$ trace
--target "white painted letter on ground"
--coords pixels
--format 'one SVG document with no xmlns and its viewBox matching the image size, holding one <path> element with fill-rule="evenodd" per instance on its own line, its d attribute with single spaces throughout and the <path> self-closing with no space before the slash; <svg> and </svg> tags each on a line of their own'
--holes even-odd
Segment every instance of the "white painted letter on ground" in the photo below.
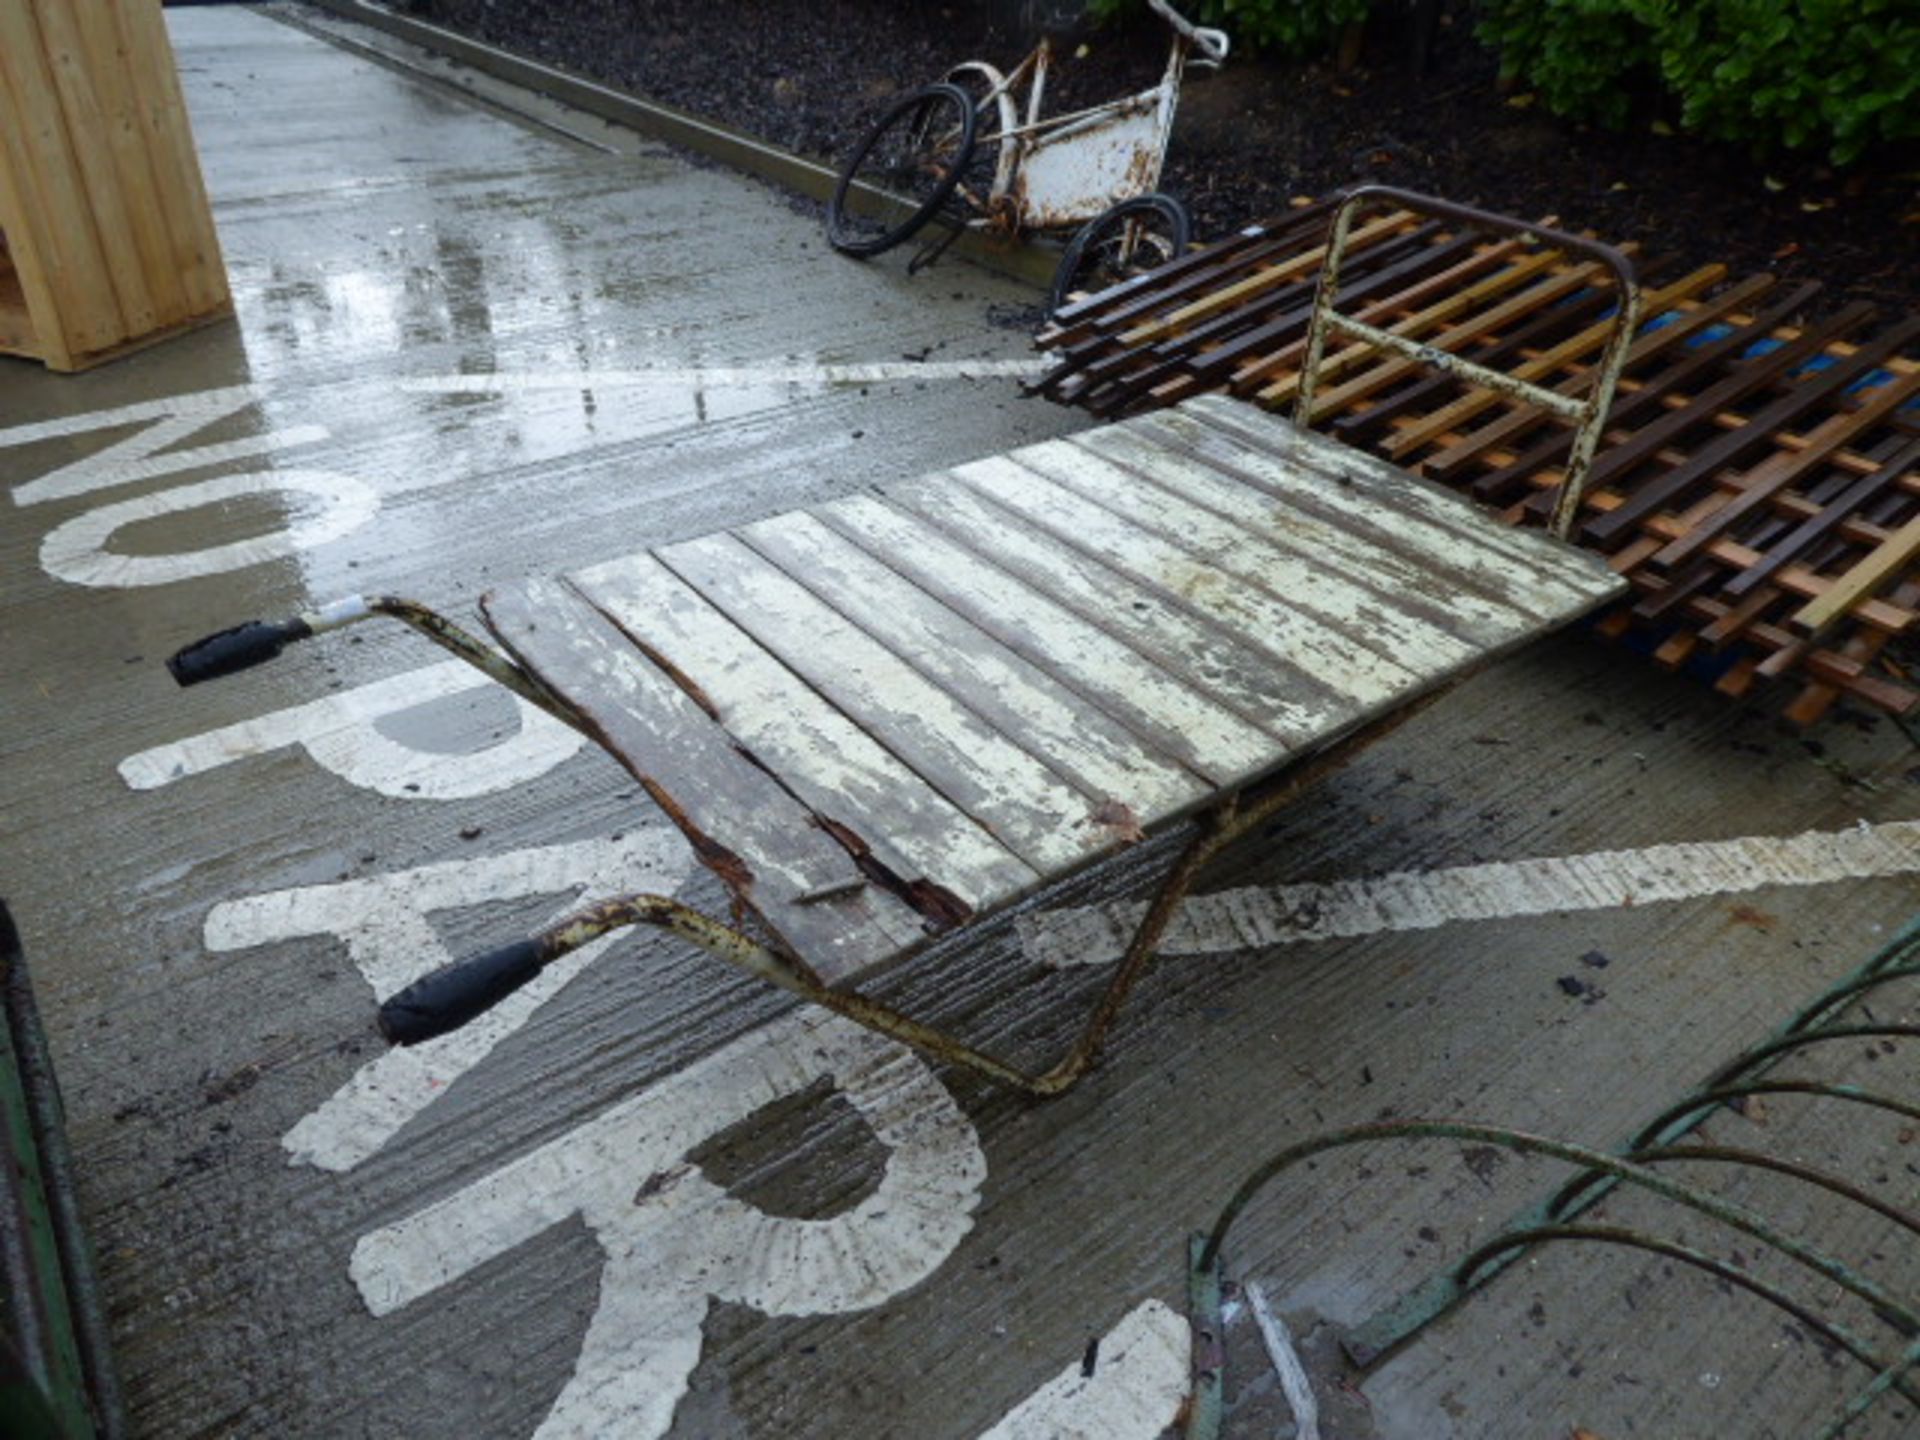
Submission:
<svg viewBox="0 0 1920 1440">
<path fill-rule="evenodd" d="M 189 393 L 0 429 L 0 449 L 136 425 L 141 429 L 87 456 L 58 467 L 13 488 L 14 503 L 22 506 L 64 499 L 195 469 L 311 444 L 328 438 L 328 430 L 316 425 L 296 426 L 209 445 L 173 449 L 184 439 L 255 404 L 261 398 L 254 388 L 246 385 Z"/>
<path fill-rule="evenodd" d="M 234 475 L 168 489 L 94 508 L 60 524 L 43 539 L 40 555 L 43 568 L 54 577 L 93 588 L 144 587 L 237 570 L 278 559 L 336 540 L 364 526 L 380 509 L 379 495 L 363 481 L 331 471 L 287 469 Z M 266 494 L 299 497 L 284 523 L 265 534 L 198 549 L 158 554 L 128 554 L 107 549 L 109 540 L 122 528 L 139 522 Z"/>
<path fill-rule="evenodd" d="M 1186 1319 L 1159 1300 L 1148 1300 L 1137 1307 L 1097 1344 L 1093 1374 L 1087 1375 L 1079 1359 L 1009 1413 L 979 1440 L 1157 1440 L 1175 1420 L 1189 1390 L 1190 1332 Z"/>
<path fill-rule="evenodd" d="M 702 1325 L 711 1299 L 746 1304 L 772 1316 L 850 1312 L 878 1305 L 925 1279 L 954 1251 L 970 1228 L 987 1166 L 972 1126 L 926 1064 L 903 1047 L 819 1010 L 808 1009 L 761 1028 L 554 1141 L 407 1218 L 361 1238 L 350 1271 L 372 1313 L 389 1315 L 577 1214 L 607 1253 L 597 1304 L 572 1376 L 536 1433 L 538 1440 L 649 1440 L 666 1434 L 700 1354 Z M 819 1220 L 771 1215 L 730 1196 L 685 1160 L 704 1140 L 829 1076 L 888 1153 L 877 1186 L 850 1210 Z"/>
<path fill-rule="evenodd" d="M 494 683 L 463 661 L 449 660 L 140 752 L 122 761 L 118 770 L 130 788 L 152 789 L 247 758 L 298 744 L 323 768 L 354 785 L 397 799 L 455 800 L 496 793 L 543 775 L 576 754 L 585 737 L 501 688 L 496 694 L 511 699 L 518 719 L 518 730 L 483 748 L 463 754 L 419 749 L 381 731 L 380 722 L 449 696 L 478 694 Z"/>
<path fill-rule="evenodd" d="M 301 937 L 329 935 L 340 940 L 380 1000 L 454 959 L 429 920 L 432 913 L 546 893 L 569 896 L 552 914 L 555 919 L 591 901 L 639 891 L 673 895 L 691 869 L 686 846 L 670 827 L 650 825 L 621 837 L 444 863 L 367 879 L 267 893 L 219 904 L 207 916 L 204 941 L 211 951 L 237 950 Z M 296 1162 L 346 1171 L 377 1151 L 409 1120 L 516 1029 L 577 973 L 622 937 L 611 934 L 551 964 L 536 980 L 460 1030 L 420 1045 L 387 1051 L 361 1068 L 337 1093 L 293 1126 L 281 1142 Z"/>
</svg>

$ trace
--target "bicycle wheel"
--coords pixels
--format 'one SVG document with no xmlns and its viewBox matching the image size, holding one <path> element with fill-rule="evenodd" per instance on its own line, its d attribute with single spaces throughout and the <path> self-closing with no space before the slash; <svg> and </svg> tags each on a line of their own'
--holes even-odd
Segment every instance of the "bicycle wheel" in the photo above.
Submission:
<svg viewBox="0 0 1920 1440">
<path fill-rule="evenodd" d="M 1191 226 L 1185 207 L 1168 195 L 1152 193 L 1119 202 L 1083 227 L 1070 242 L 1055 273 L 1048 306 L 1049 317 L 1055 315 L 1075 296 L 1093 294 L 1176 259 L 1187 249 Z"/>
<path fill-rule="evenodd" d="M 966 93 L 955 85 L 935 84 L 907 96 L 895 104 L 861 142 L 842 171 L 827 207 L 827 236 L 834 248 L 858 256 L 872 256 L 900 243 L 926 223 L 952 193 L 973 151 L 976 128 L 974 105 Z"/>
</svg>

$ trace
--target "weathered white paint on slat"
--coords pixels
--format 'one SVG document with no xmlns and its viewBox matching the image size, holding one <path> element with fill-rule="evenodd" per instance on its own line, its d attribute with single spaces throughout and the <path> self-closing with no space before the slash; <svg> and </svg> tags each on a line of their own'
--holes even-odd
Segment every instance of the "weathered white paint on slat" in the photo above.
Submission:
<svg viewBox="0 0 1920 1440">
<path fill-rule="evenodd" d="M 1124 638 L 1169 670 L 1236 710 L 1241 716 L 1292 745 L 1324 732 L 1327 715 L 1343 705 L 1311 674 L 1242 641 L 1224 627 L 1200 619 L 1156 591 L 1074 549 L 943 475 L 888 488 L 884 498 L 957 540 L 1001 570 L 1054 598 L 1082 618 Z"/>
<path fill-rule="evenodd" d="M 1282 417 L 1259 411 L 1229 397 L 1209 396 L 1199 398 L 1192 420 L 1207 428 L 1258 443 L 1270 443 L 1275 432 L 1287 436 L 1294 456 L 1306 467 L 1346 476 L 1355 487 L 1402 497 L 1397 506 L 1476 536 L 1484 533 L 1487 542 L 1512 558 L 1581 591 L 1608 582 L 1612 574 L 1601 557 L 1550 537 L 1543 530 L 1518 528 L 1500 522 L 1488 508 L 1435 482 L 1412 476 L 1406 468 L 1321 434 L 1300 432 Z"/>
<path fill-rule="evenodd" d="M 484 614 L 500 639 L 536 674 L 589 716 L 630 769 L 654 782 L 683 810 L 690 825 L 743 858 L 753 872 L 752 903 L 825 977 L 836 980 L 925 941 L 920 918 L 891 896 L 869 885 L 821 903 L 794 905 L 795 898 L 862 879 L 850 855 L 813 823 L 813 817 L 760 769 L 736 753 L 729 738 L 685 692 L 575 592 L 559 581 L 541 579 L 483 599 Z"/>
<path fill-rule="evenodd" d="M 1008 651 L 999 642 L 805 512 L 774 517 L 736 533 L 898 656 L 1089 793 L 1125 802 L 1144 821 L 1161 817 L 1205 796 L 1212 786 L 1141 740 L 1044 671 Z"/>
<path fill-rule="evenodd" d="M 894 656 L 732 536 L 718 535 L 677 544 L 657 552 L 669 567 L 941 791 L 987 825 L 1024 860 L 1045 871 L 1066 868 L 1102 848 L 1108 837 L 1085 821 L 1101 798 L 1085 795 Z"/>
<path fill-rule="evenodd" d="M 1008 640 L 1021 653 L 1070 680 L 1075 687 L 1219 785 L 1272 759 L 1273 738 L 1173 677 L 1142 654 L 994 566 L 929 525 L 870 496 L 855 496 L 820 509 L 821 518 L 887 561 L 942 600 Z"/>
<path fill-rule="evenodd" d="M 956 468 L 952 475 L 1059 536 L 1092 551 L 1113 566 L 1163 588 L 1224 623 L 1244 637 L 1314 673 L 1358 707 L 1378 705 L 1419 684 L 1414 673 L 1288 603 L 1227 576 L 1205 558 L 1130 523 L 1008 458 L 995 457 Z"/>
<path fill-rule="evenodd" d="M 1474 573 L 1475 582 L 1520 603 L 1543 592 L 1558 606 L 1588 594 L 1594 576 L 1583 566 L 1570 574 L 1556 553 L 1542 553 L 1539 538 L 1511 528 L 1459 498 L 1416 483 L 1352 448 L 1290 429 L 1276 436 L 1270 427 L 1285 423 L 1268 416 L 1206 413 L 1160 412 L 1142 428 L 1192 446 L 1204 458 L 1236 468 L 1290 502 L 1330 510 L 1338 523 L 1375 528 L 1411 547 L 1427 549 L 1467 542 L 1481 548 L 1483 557 Z"/>
<path fill-rule="evenodd" d="M 1298 486 L 1313 484 L 1303 470 L 1329 475 L 1349 488 L 1344 498 L 1370 507 L 1386 501 L 1398 524 L 1403 519 L 1430 522 L 1476 540 L 1507 565 L 1521 567 L 1529 585 L 1557 588 L 1584 599 L 1620 589 L 1600 558 L 1540 534 L 1505 525 L 1469 501 L 1429 483 L 1410 481 L 1406 473 L 1365 453 L 1322 436 L 1300 432 L 1282 420 L 1240 403 L 1213 397 L 1197 397 L 1177 409 L 1145 418 L 1144 430 L 1161 429 L 1209 453 L 1242 452 L 1241 441 L 1269 450 L 1274 458 L 1260 460 L 1259 479 Z"/>
<path fill-rule="evenodd" d="M 652 557 L 633 554 L 571 576 L 574 583 L 609 616 L 688 673 L 719 710 L 723 726 L 815 810 L 849 826 L 865 838 L 882 861 L 907 878 L 930 878 L 980 910 L 1034 883 L 1035 872 L 874 741 Z"/>
<path fill-rule="evenodd" d="M 1351 581 L 1339 571 L 1273 545 L 1233 523 L 1131 473 L 1103 457 L 1063 441 L 1022 450 L 1021 463 L 1128 520 L 1183 545 L 1227 576 L 1283 597 L 1288 605 L 1320 618 L 1374 650 L 1418 671 L 1446 670 L 1467 662 L 1480 648 L 1424 616 L 1412 613 L 1373 587 Z"/>
<path fill-rule="evenodd" d="M 1532 628 L 1533 613 L 1474 589 L 1473 570 L 1486 562 L 1484 550 L 1455 539 L 1420 551 L 1382 544 L 1378 532 L 1334 523 L 1316 510 L 1276 502 L 1272 496 L 1208 464 L 1125 429 L 1103 428 L 1070 438 L 1085 449 L 1131 467 L 1136 481 L 1140 476 L 1218 514 L 1306 560 L 1324 566 L 1403 601 L 1426 604 L 1446 616 L 1459 632 L 1485 644 L 1503 641 L 1517 629 Z"/>
</svg>

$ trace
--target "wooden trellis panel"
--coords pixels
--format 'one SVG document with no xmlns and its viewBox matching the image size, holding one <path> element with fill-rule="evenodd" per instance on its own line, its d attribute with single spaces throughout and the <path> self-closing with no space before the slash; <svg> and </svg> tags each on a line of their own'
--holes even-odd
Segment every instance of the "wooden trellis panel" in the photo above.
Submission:
<svg viewBox="0 0 1920 1440">
<path fill-rule="evenodd" d="M 1746 696 L 1766 682 L 1798 682 L 1778 696 L 1790 719 L 1811 724 L 1841 695 L 1898 715 L 1920 707 L 1920 686 L 1885 655 L 1920 613 L 1920 315 L 1887 324 L 1862 305 L 1817 318 L 1818 286 L 1785 287 L 1768 274 L 1734 280 L 1717 264 L 1686 272 L 1640 257 L 1646 302 L 1576 534 L 1632 583 L 1634 596 L 1600 621 L 1602 630 L 1647 649 L 1660 664 L 1697 668 L 1725 693 Z M 1108 419 L 1140 413 L 1214 390 L 1290 411 L 1331 203 L 1322 201 L 1245 230 L 1157 272 L 1067 308 L 1040 342 L 1056 359 L 1039 392 Z M 1341 308 L 1381 326 L 1573 395 L 1603 344 L 1610 294 L 1576 258 L 1467 233 L 1399 212 L 1356 227 L 1341 281 Z M 1565 424 L 1541 408 L 1354 346 L 1316 393 L 1315 426 L 1500 508 L 1514 524 L 1544 521 L 1569 442 Z"/>
</svg>

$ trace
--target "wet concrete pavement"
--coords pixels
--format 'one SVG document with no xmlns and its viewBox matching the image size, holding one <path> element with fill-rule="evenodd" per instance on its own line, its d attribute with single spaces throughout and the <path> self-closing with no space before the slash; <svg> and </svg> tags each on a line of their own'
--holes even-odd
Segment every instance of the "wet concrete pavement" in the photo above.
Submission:
<svg viewBox="0 0 1920 1440">
<path fill-rule="evenodd" d="M 1036 1107 L 840 1030 L 655 935 L 619 939 L 516 1009 L 429 1053 L 384 1059 L 370 1029 L 374 991 L 569 907 L 578 893 L 659 887 L 716 906 L 714 888 L 623 773 L 400 632 L 356 631 L 221 684 L 178 692 L 159 662 L 203 631 L 365 588 L 464 609 L 490 581 L 575 566 L 1078 428 L 1082 417 L 1021 399 L 1001 366 L 1026 359 L 1025 290 L 958 263 L 909 280 L 896 257 L 861 266 L 827 252 L 815 218 L 771 191 L 583 122 L 575 139 L 373 64 L 249 6 L 169 11 L 239 317 L 76 379 L 9 361 L 0 380 L 5 685 L 0 805 L 5 887 L 34 959 L 137 1434 L 788 1436 L 1154 1435 L 1182 1387 L 1181 1246 L 1259 1157 L 1305 1130 L 1392 1114 L 1465 1114 L 1605 1144 L 1852 966 L 1920 905 L 1900 861 L 1745 891 L 1738 862 L 1664 900 L 1524 913 L 1525 871 L 1485 919 L 1434 926 L 1390 908 L 1351 938 L 1211 947 L 1165 963 L 1090 1082 Z M 1811 746 L 1642 661 L 1570 636 L 1488 672 L 1381 744 L 1234 857 L 1208 888 L 1318 882 L 1744 837 L 1869 829 L 1912 849 L 1916 753 L 1894 725 L 1829 725 Z M 1771 1316 L 1623 1257 L 1566 1256 L 1513 1281 L 1370 1381 L 1371 1423 L 1388 1435 L 1796 1433 L 1866 1376 L 1791 1350 Z M 1465 1249 L 1468 1234 L 1538 1193 L 1546 1170 L 1473 1167 L 1438 1146 L 1417 1157 L 1317 1172 L 1247 1217 L 1234 1256 L 1294 1320 L 1357 1320 Z M 890 992 L 1007 1049 L 1055 1046 L 1099 972 L 1036 974 L 1011 930 L 894 976 Z M 1912 1197 L 1893 1129 L 1813 1127 L 1801 1142 Z M 1839 1237 L 1910 1288 L 1911 1254 L 1865 1230 Z M 1886 1406 L 1858 1434 L 1899 1433 Z"/>
</svg>

